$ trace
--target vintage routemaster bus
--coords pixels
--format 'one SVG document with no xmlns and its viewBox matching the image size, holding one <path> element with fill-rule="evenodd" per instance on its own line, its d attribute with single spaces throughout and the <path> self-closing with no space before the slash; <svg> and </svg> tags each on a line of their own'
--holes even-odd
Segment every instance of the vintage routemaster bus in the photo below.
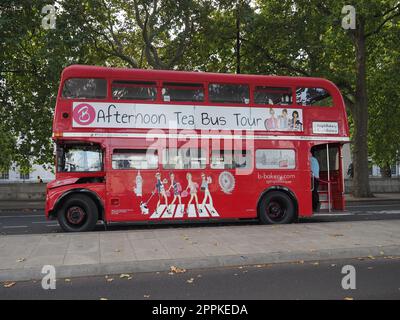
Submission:
<svg viewBox="0 0 400 320">
<path fill-rule="evenodd" d="M 207 220 L 236 219 L 258 219 L 263 223 L 278 224 L 294 222 L 298 217 L 313 216 L 312 192 L 315 186 L 310 163 L 311 150 L 319 163 L 319 185 L 320 211 L 344 210 L 344 197 L 342 147 L 350 138 L 344 101 L 338 89 L 332 82 L 318 78 L 289 77 L 130 69 L 74 65 L 63 70 L 55 109 L 53 125 L 53 139 L 56 145 L 56 179 L 47 185 L 46 217 L 56 219 L 65 231 L 91 231 L 100 220 L 107 224 L 114 222 Z"/>
</svg>

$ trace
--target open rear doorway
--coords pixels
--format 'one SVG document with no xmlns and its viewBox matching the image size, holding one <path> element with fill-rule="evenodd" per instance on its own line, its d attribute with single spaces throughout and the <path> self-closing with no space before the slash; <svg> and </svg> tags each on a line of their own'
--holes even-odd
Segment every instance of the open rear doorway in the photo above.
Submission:
<svg viewBox="0 0 400 320">
<path fill-rule="evenodd" d="M 320 170 L 319 175 L 319 181 L 317 191 L 318 191 L 320 206 L 319 211 L 324 212 L 328 212 L 335 210 L 343 211 L 345 206 L 344 195 L 343 169 L 342 160 L 342 145 L 337 143 L 331 143 L 327 144 L 323 144 L 311 147 L 311 150 L 318 161 Z M 312 188 L 314 188 L 314 183 L 312 183 Z"/>
</svg>

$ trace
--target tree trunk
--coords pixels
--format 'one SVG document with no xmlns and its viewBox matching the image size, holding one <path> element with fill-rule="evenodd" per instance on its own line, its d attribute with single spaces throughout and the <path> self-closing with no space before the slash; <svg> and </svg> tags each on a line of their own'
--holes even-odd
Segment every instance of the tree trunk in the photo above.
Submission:
<svg viewBox="0 0 400 320">
<path fill-rule="evenodd" d="M 237 5 L 236 12 L 236 46 L 235 50 L 236 56 L 236 73 L 239 74 L 241 73 L 241 62 L 240 49 L 241 45 L 240 36 L 240 0 Z"/>
<path fill-rule="evenodd" d="M 354 175 L 352 190 L 352 194 L 356 197 L 368 197 L 372 196 L 370 189 L 369 183 L 368 150 L 367 135 L 368 127 L 368 108 L 367 95 L 366 72 L 366 54 L 365 21 L 361 18 L 354 34 L 354 39 L 356 51 L 356 66 L 357 70 L 356 79 L 356 100 L 353 117 L 354 121 L 354 132 L 353 136 L 354 144 L 353 153 Z"/>
</svg>

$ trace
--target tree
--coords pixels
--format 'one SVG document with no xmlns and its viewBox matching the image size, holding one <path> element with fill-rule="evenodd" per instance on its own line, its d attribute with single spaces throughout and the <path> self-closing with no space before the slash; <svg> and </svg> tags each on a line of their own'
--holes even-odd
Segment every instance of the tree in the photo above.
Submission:
<svg viewBox="0 0 400 320">
<path fill-rule="evenodd" d="M 374 163 L 378 164 L 382 169 L 382 174 L 386 176 L 390 176 L 391 166 L 396 164 L 400 159 L 400 127 L 396 124 L 400 123 L 400 94 L 399 90 L 400 74 L 400 62 L 398 58 L 400 55 L 400 34 L 398 26 L 393 26 L 380 36 L 385 38 L 381 45 L 376 46 L 375 50 L 379 52 L 385 52 L 385 59 L 374 59 L 375 53 L 371 54 L 370 65 L 370 75 L 368 78 L 368 89 L 370 93 L 369 105 L 369 115 L 370 119 L 369 123 L 368 140 L 370 154 Z"/>
<path fill-rule="evenodd" d="M 2 152 L 2 157 L 0 157 L 0 173 L 8 171 L 12 163 L 13 159 L 12 154 L 13 156 L 13 147 L 15 143 L 15 142 L 14 138 L 7 133 L 3 125 L 0 125 L 0 149 Z"/>
<path fill-rule="evenodd" d="M 96 52 L 89 45 L 83 33 L 79 31 L 80 26 L 75 23 L 74 16 L 65 11 L 57 16 L 56 29 L 45 30 L 41 24 L 43 17 L 41 9 L 50 2 L 44 0 L 26 1 L 3 1 L 0 6 L 0 120 L 2 120 L 3 139 L 9 143 L 1 157 L 10 158 L 20 166 L 22 172 L 28 172 L 33 163 L 46 164 L 53 162 L 53 146 L 51 140 L 53 110 L 57 93 L 61 71 L 66 66 L 72 63 L 99 63 Z"/>
<path fill-rule="evenodd" d="M 91 40 L 95 48 L 110 58 L 117 58 L 128 67 L 139 68 L 150 66 L 156 69 L 172 69 L 179 63 L 187 46 L 189 45 L 191 37 L 196 30 L 196 20 L 199 15 L 202 1 L 182 0 L 108 0 L 87 0 L 82 7 L 81 1 L 74 0 L 64 5 L 76 15 L 81 15 L 81 21 L 81 26 L 83 31 Z"/>
<path fill-rule="evenodd" d="M 358 197 L 365 197 L 370 196 L 369 182 L 367 131 L 368 127 L 367 70 L 368 53 L 383 39 L 378 38 L 395 20 L 400 14 L 399 1 L 360 1 L 355 5 L 357 22 L 355 30 L 344 30 L 340 24 L 342 16 L 341 11 L 344 3 L 329 0 L 317 1 L 298 0 L 296 1 L 258 1 L 260 12 L 254 25 L 255 31 L 249 39 L 249 45 L 260 63 L 252 68 L 256 73 L 275 73 L 311 76 L 321 76 L 333 80 L 341 89 L 351 116 L 353 127 L 353 161 L 354 165 L 353 194 Z"/>
<path fill-rule="evenodd" d="M 369 186 L 368 175 L 368 116 L 367 71 L 368 50 L 367 45 L 368 41 L 373 42 L 378 41 L 377 37 L 381 34 L 383 29 L 394 21 L 395 18 L 400 16 L 400 1 L 383 1 L 379 2 L 364 2 L 358 5 L 356 30 L 349 32 L 351 38 L 355 47 L 356 63 L 356 76 L 355 99 L 354 105 L 350 105 L 354 123 L 354 129 L 353 138 L 354 142 L 353 155 L 354 170 L 353 189 L 353 194 L 358 197 L 366 197 L 371 195 Z"/>
<path fill-rule="evenodd" d="M 73 63 L 147 68 L 312 76 L 320 76 L 332 80 L 342 91 L 348 110 L 354 144 L 353 153 L 355 174 L 353 193 L 357 196 L 368 196 L 368 147 L 374 160 L 387 166 L 395 160 L 398 148 L 394 142 L 384 151 L 379 141 L 389 144 L 391 138 L 399 136 L 395 125 L 388 130 L 381 129 L 398 115 L 393 103 L 399 98 L 394 94 L 398 71 L 399 25 L 398 18 L 400 14 L 399 0 L 362 0 L 355 3 L 357 24 L 355 30 L 344 30 L 341 26 L 343 1 L 325 0 L 238 0 L 233 2 L 226 0 L 57 0 L 14 1 L 3 0 L 0 5 L 0 115 L 0 136 L 5 143 L 4 150 L 9 150 L 13 160 L 28 168 L 32 157 L 36 163 L 52 162 L 51 123 L 60 74 L 63 68 Z M 57 9 L 56 30 L 46 30 L 41 27 L 42 6 L 54 3 Z M 394 106 L 389 115 L 384 113 L 389 103 Z M 367 145 L 367 133 L 370 141 Z M 372 116 L 368 117 L 368 109 Z"/>
</svg>

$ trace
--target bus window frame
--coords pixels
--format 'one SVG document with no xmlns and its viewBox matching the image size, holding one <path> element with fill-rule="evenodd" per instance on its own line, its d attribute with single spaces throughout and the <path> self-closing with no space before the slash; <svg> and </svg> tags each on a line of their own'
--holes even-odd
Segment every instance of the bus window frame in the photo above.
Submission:
<svg viewBox="0 0 400 320">
<path fill-rule="evenodd" d="M 170 80 L 162 80 L 160 81 L 161 85 L 160 94 L 161 95 L 160 100 L 161 98 L 160 102 L 164 104 L 179 105 L 207 105 L 208 101 L 208 96 L 206 93 L 206 83 L 201 81 L 193 82 L 194 81 Z M 203 89 L 204 96 L 203 101 L 164 101 L 164 97 L 162 91 L 164 87 L 164 83 L 171 83 L 192 84 L 199 84 L 203 85 Z"/>
<path fill-rule="evenodd" d="M 165 168 L 166 152 L 167 152 L 171 149 L 179 150 L 182 148 L 178 147 L 171 148 L 168 147 L 163 149 L 161 153 L 161 157 L 159 157 L 159 161 L 161 158 L 161 163 L 159 163 L 159 168 L 163 170 L 170 170 L 168 171 L 176 170 L 180 171 L 187 170 L 205 170 L 210 169 L 210 149 L 208 150 L 205 149 L 200 147 L 196 148 L 189 147 L 185 149 L 196 149 L 201 150 L 201 152 L 205 157 L 205 159 L 204 168 Z M 169 160 L 169 155 L 168 158 Z"/>
<path fill-rule="evenodd" d="M 318 108 L 328 109 L 329 108 L 335 108 L 336 104 L 337 105 L 335 96 L 331 93 L 333 92 L 329 90 L 325 87 L 321 85 L 321 86 L 306 85 L 300 86 L 302 85 L 295 85 L 294 88 L 294 101 L 295 105 L 305 109 Z M 328 106 L 329 105 L 324 106 L 316 105 L 306 105 L 298 104 L 297 101 L 297 97 L 296 92 L 297 94 L 297 89 L 301 89 L 299 88 L 304 88 L 311 89 L 315 88 L 316 89 L 322 89 L 329 93 L 330 98 L 331 96 L 332 101 L 332 105 Z"/>
<path fill-rule="evenodd" d="M 247 170 L 252 168 L 252 165 L 254 168 L 255 154 L 252 149 L 238 149 L 230 148 L 226 149 L 218 148 L 220 149 L 214 148 L 209 148 L 209 154 L 208 169 L 213 171 L 218 170 Z M 234 161 L 234 156 L 235 152 L 241 152 L 243 157 L 243 152 L 245 152 L 246 156 L 246 160 L 250 160 L 247 162 L 245 167 L 223 168 L 218 168 L 212 167 L 213 163 L 213 152 L 219 152 L 219 155 L 220 153 L 226 151 L 224 150 L 231 151 L 232 160 L 232 164 Z M 225 161 L 224 164 L 225 166 Z"/>
<path fill-rule="evenodd" d="M 107 167 L 106 160 L 107 162 L 107 157 L 106 155 L 107 151 L 105 147 L 100 143 L 88 143 L 76 141 L 72 141 L 74 142 L 64 143 L 58 143 L 56 144 L 55 165 L 55 173 L 58 174 L 79 174 L 77 175 L 84 174 L 102 174 L 106 173 L 109 169 Z M 97 145 L 102 154 L 101 161 L 101 170 L 95 171 L 60 171 L 59 168 L 59 162 L 58 149 L 59 147 L 63 149 L 64 155 L 65 153 L 65 147 L 68 146 L 73 146 L 77 147 L 82 146 L 89 146 L 90 144 Z"/>
<path fill-rule="evenodd" d="M 296 106 L 293 99 L 297 98 L 296 97 L 295 91 L 295 87 L 291 85 L 279 85 L 275 84 L 257 83 L 253 83 L 252 88 L 252 97 L 251 95 L 252 101 L 252 105 L 256 107 L 280 108 L 288 108 Z M 283 88 L 287 88 L 291 90 L 292 103 L 286 104 L 264 104 L 256 103 L 254 98 L 255 98 L 256 87 L 262 87 Z"/>
<path fill-rule="evenodd" d="M 138 78 L 132 79 L 111 78 L 109 78 L 109 99 L 116 103 L 158 103 L 159 88 L 158 81 L 154 80 L 142 79 L 136 79 Z M 155 99 L 153 100 L 148 100 L 128 99 L 115 99 L 113 96 L 113 92 L 112 90 L 114 81 L 118 81 L 145 82 L 151 82 L 155 84 L 154 88 L 156 88 L 156 92 Z M 152 87 L 154 86 L 150 86 L 148 87 Z"/>
<path fill-rule="evenodd" d="M 65 101 L 82 102 L 88 101 L 103 102 L 109 100 L 111 95 L 110 94 L 110 78 L 98 77 L 90 77 L 76 76 L 75 76 L 63 79 L 62 84 L 60 87 L 60 89 L 58 97 L 61 101 Z M 107 89 L 106 96 L 103 98 L 68 98 L 63 96 L 63 90 L 66 82 L 71 79 L 97 79 L 106 80 L 106 91 Z"/>
<path fill-rule="evenodd" d="M 271 147 L 267 148 L 260 148 L 254 149 L 254 169 L 257 170 L 265 170 L 278 171 L 301 170 L 299 166 L 299 162 L 298 155 L 299 157 L 299 152 L 296 152 L 296 148 L 274 148 Z M 258 150 L 290 150 L 294 151 L 294 156 L 295 164 L 294 168 L 258 168 L 257 165 L 257 161 L 256 159 Z"/>
<path fill-rule="evenodd" d="M 207 81 L 206 86 L 207 84 L 207 98 L 206 103 L 207 101 L 208 105 L 215 106 L 229 107 L 230 106 L 238 106 L 251 107 L 252 104 L 253 106 L 252 98 L 252 94 L 251 89 L 252 85 L 248 82 L 235 82 L 215 81 Z M 210 100 L 209 90 L 209 86 L 210 84 L 231 85 L 244 85 L 248 86 L 249 90 L 249 101 L 246 105 L 246 103 L 226 102 L 214 102 Z"/>
<path fill-rule="evenodd" d="M 148 104 L 160 104 L 161 100 L 160 95 L 161 86 L 160 88 L 160 81 L 156 79 L 152 79 L 137 77 L 134 78 L 130 77 L 122 78 L 113 76 L 108 78 L 108 93 L 107 104 L 108 102 L 117 103 L 127 103 Z M 112 85 L 113 81 L 124 81 L 153 82 L 156 84 L 155 87 L 157 91 L 155 100 L 144 100 L 122 99 L 114 99 L 112 95 Z"/>
<path fill-rule="evenodd" d="M 160 156 L 158 152 L 157 148 L 153 149 L 151 149 L 156 151 L 157 159 L 157 167 L 155 168 L 144 169 L 128 168 L 113 168 L 113 154 L 114 156 L 116 150 L 120 150 L 124 149 L 129 150 L 138 150 L 136 151 L 144 150 L 148 150 L 148 148 L 136 148 L 126 147 L 128 148 L 123 147 L 123 148 L 116 147 L 111 149 L 111 152 L 109 156 L 110 161 L 110 165 L 108 171 L 112 172 L 117 171 L 123 171 L 123 172 L 131 170 L 132 171 L 138 170 L 147 172 L 152 171 L 157 171 L 161 169 L 160 162 Z"/>
</svg>

